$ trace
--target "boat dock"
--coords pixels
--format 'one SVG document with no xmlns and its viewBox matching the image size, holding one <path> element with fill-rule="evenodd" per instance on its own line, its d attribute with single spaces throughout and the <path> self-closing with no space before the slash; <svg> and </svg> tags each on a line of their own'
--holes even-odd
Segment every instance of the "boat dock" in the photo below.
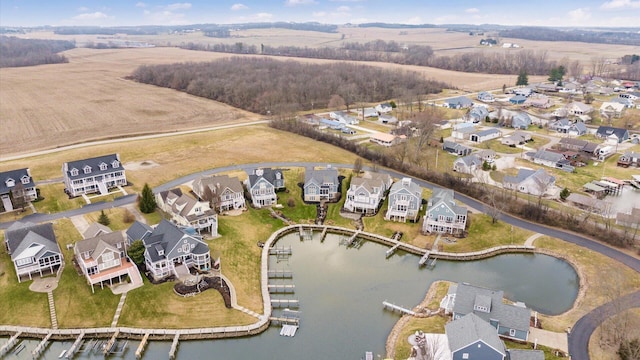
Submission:
<svg viewBox="0 0 640 360">
<path fill-rule="evenodd" d="M 116 343 L 117 337 L 119 334 L 119 330 L 116 330 L 108 342 L 104 345 L 103 349 L 103 353 L 104 355 L 108 355 Z"/>
<path fill-rule="evenodd" d="M 170 351 L 169 352 L 169 359 L 173 360 L 174 358 L 175 360 L 175 356 L 179 342 L 179 338 L 180 334 L 178 333 L 176 333 L 173 340 Z"/>
<path fill-rule="evenodd" d="M 80 346 L 82 341 L 85 334 L 84 332 L 81 332 L 76 339 L 72 345 L 67 351 L 64 357 L 68 359 L 73 358 L 73 357 Z"/>
<path fill-rule="evenodd" d="M 274 307 L 291 307 L 295 308 L 299 307 L 299 300 L 295 299 L 271 299 L 271 305 Z"/>
<path fill-rule="evenodd" d="M 297 332 L 298 327 L 294 325 L 283 325 L 281 330 L 280 333 L 281 336 L 286 336 L 291 337 L 295 336 L 296 330 Z"/>
<path fill-rule="evenodd" d="M 287 247 L 279 246 L 281 247 L 273 247 L 269 248 L 269 254 L 272 255 L 291 255 L 292 253 L 292 251 L 291 246 Z"/>
<path fill-rule="evenodd" d="M 286 270 L 269 270 L 268 273 L 268 278 L 293 278 L 293 276 L 292 271 Z"/>
<path fill-rule="evenodd" d="M 299 228 L 299 232 L 300 240 L 303 241 L 307 241 L 312 240 L 313 236 L 313 229 L 304 229 L 304 228 L 301 224 Z"/>
<path fill-rule="evenodd" d="M 398 311 L 402 313 L 410 315 L 415 316 L 416 313 L 413 311 L 394 304 L 390 303 L 386 301 L 383 301 L 383 307 L 392 311 Z"/>
<path fill-rule="evenodd" d="M 268 285 L 269 293 L 294 293 L 295 291 L 295 285 L 291 284 L 270 284 Z"/>
<path fill-rule="evenodd" d="M 45 337 L 36 347 L 32 352 L 32 356 L 34 359 L 39 357 L 40 355 L 44 350 L 48 342 L 52 335 L 51 331 Z"/>
<path fill-rule="evenodd" d="M 398 243 L 393 246 L 387 250 L 386 251 L 385 256 L 386 254 L 386 258 L 388 258 L 394 254 L 399 247 L 400 247 L 401 243 L 398 242 Z"/>
<path fill-rule="evenodd" d="M 17 343 L 22 332 L 16 332 L 8 341 L 7 343 L 3 345 L 0 349 L 0 357 L 2 357 L 8 353 Z"/>
<path fill-rule="evenodd" d="M 320 241 L 320 242 L 324 242 L 327 232 L 327 227 L 324 227 L 321 234 Z"/>
<path fill-rule="evenodd" d="M 149 333 L 146 333 L 142 339 L 135 353 L 136 360 L 141 358 L 143 354 L 150 335 Z"/>
<path fill-rule="evenodd" d="M 424 266 L 428 262 L 430 254 L 430 251 L 426 251 L 426 252 L 420 259 L 418 264 L 420 265 L 418 266 Z"/>
</svg>

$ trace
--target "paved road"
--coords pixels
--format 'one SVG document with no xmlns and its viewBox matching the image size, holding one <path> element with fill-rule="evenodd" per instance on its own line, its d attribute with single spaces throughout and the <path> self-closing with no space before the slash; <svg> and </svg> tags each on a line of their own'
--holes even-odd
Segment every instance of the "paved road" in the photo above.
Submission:
<svg viewBox="0 0 640 360">
<path fill-rule="evenodd" d="M 591 335 L 600 322 L 619 311 L 640 306 L 640 290 L 621 298 L 603 305 L 593 310 L 584 316 L 575 324 L 569 337 L 569 351 L 574 359 L 588 360 L 588 342 Z M 507 214 L 502 214 L 500 219 L 506 223 L 538 233 L 561 239 L 568 242 L 593 250 L 622 263 L 640 273 L 640 260 L 607 246 L 577 234 L 522 220 Z M 167 190 L 193 180 L 199 176 L 203 176 L 224 172 L 238 170 L 250 171 L 257 167 L 302 167 L 325 166 L 330 165 L 337 168 L 352 168 L 351 164 L 337 164 L 298 162 L 272 162 L 268 163 L 231 165 L 185 176 L 154 188 L 155 193 Z M 115 199 L 113 202 L 104 202 L 87 205 L 79 209 L 53 214 L 35 214 L 27 216 L 25 220 L 36 222 L 44 222 L 79 215 L 112 207 L 118 207 L 135 202 L 136 198 L 135 193 Z M 484 211 L 485 204 L 456 191 L 455 198 L 466 205 L 479 211 Z M 407 176 L 396 171 L 385 169 L 379 169 L 378 171 L 399 178 Z M 423 180 L 415 180 L 420 186 L 431 189 L 440 187 Z M 6 223 L 0 223 L 0 230 L 10 226 L 11 222 Z"/>
</svg>

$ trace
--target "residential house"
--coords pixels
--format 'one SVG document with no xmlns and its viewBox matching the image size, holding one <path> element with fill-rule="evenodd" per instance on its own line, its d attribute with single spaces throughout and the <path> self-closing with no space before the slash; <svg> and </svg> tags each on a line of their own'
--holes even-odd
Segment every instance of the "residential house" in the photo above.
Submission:
<svg viewBox="0 0 640 360">
<path fill-rule="evenodd" d="M 344 128 L 345 124 L 339 121 L 335 120 L 326 119 L 322 119 L 321 118 L 320 123 L 321 128 L 322 126 L 327 127 L 333 130 L 340 130 Z"/>
<path fill-rule="evenodd" d="M 451 128 L 452 126 L 451 121 L 447 120 L 443 120 L 436 124 L 438 128 L 442 130 Z"/>
<path fill-rule="evenodd" d="M 518 341 L 528 341 L 531 310 L 523 306 L 507 304 L 503 303 L 504 292 L 495 290 L 488 289 L 464 283 L 458 283 L 453 298 L 452 315 L 452 319 L 456 320 L 460 319 L 469 314 L 474 314 L 496 329 L 499 336 Z"/>
<path fill-rule="evenodd" d="M 532 120 L 528 114 L 523 112 L 520 112 L 511 118 L 511 126 L 516 129 L 526 130 L 532 124 Z"/>
<path fill-rule="evenodd" d="M 103 195 L 109 194 L 109 189 L 127 185 L 127 181 L 124 167 L 120 160 L 119 153 L 68 162 L 65 162 L 62 167 L 63 179 L 64 177 L 65 190 L 69 195 L 74 197 L 92 193 L 99 193 Z"/>
<path fill-rule="evenodd" d="M 537 95 L 539 96 L 534 96 L 527 98 L 527 99 L 524 103 L 525 106 L 529 106 L 537 108 L 546 109 L 547 109 L 553 106 L 553 101 L 548 96 L 544 95 Z"/>
<path fill-rule="evenodd" d="M 188 272 L 191 267 L 199 271 L 207 271 L 211 268 L 210 253 L 208 245 L 200 239 L 186 232 L 187 231 L 168 221 L 163 219 L 150 234 L 143 239 L 145 250 L 144 255 L 146 268 L 155 281 L 159 281 L 167 278 L 173 275 L 178 276 L 178 271 L 184 272 Z M 180 266 L 184 270 L 177 270 Z"/>
<path fill-rule="evenodd" d="M 372 142 L 378 144 L 382 146 L 389 147 L 396 145 L 407 139 L 405 135 L 397 135 L 386 133 L 378 132 L 371 135 L 370 140 Z"/>
<path fill-rule="evenodd" d="M 507 349 L 507 360 L 545 360 L 545 356 L 544 351 L 540 350 L 514 349 Z"/>
<path fill-rule="evenodd" d="M 370 172 L 366 172 L 362 177 L 352 177 L 349 188 L 347 191 L 344 208 L 352 212 L 357 212 L 369 215 L 373 215 L 377 213 L 379 207 L 384 199 L 384 194 L 391 186 L 393 182 L 392 178 L 387 174 Z"/>
<path fill-rule="evenodd" d="M 542 168 L 535 170 L 520 168 L 516 176 L 505 176 L 503 180 L 503 188 L 515 190 L 520 192 L 537 196 L 543 195 L 548 191 L 550 187 L 555 186 L 555 178 L 548 173 Z"/>
<path fill-rule="evenodd" d="M 628 98 L 616 97 L 612 99 L 609 102 L 622 104 L 626 107 L 624 108 L 631 108 L 635 107 L 635 105 L 634 101 Z"/>
<path fill-rule="evenodd" d="M 212 237 L 218 236 L 218 217 L 215 210 L 211 209 L 209 201 L 199 201 L 186 194 L 183 194 L 180 188 L 173 188 L 156 194 L 156 201 L 159 208 L 171 217 L 172 222 L 182 227 L 188 227 L 192 228 L 199 233 L 206 232 L 210 233 Z"/>
<path fill-rule="evenodd" d="M 375 108 L 371 107 L 367 107 L 365 108 L 361 108 L 357 109 L 357 112 L 358 116 L 363 118 L 376 117 L 378 116 L 378 113 Z"/>
<path fill-rule="evenodd" d="M 572 123 L 568 130 L 568 135 L 573 136 L 581 136 L 586 134 L 588 130 L 588 129 L 584 122 L 582 121 L 577 121 L 573 123 Z"/>
<path fill-rule="evenodd" d="M 394 109 L 393 108 L 390 103 L 382 103 L 375 106 L 375 110 L 380 114 L 385 114 L 390 112 Z"/>
<path fill-rule="evenodd" d="M 107 234 L 112 232 L 112 230 L 108 227 L 99 223 L 95 222 L 93 222 L 83 233 L 82 235 L 84 239 L 91 238 L 104 234 Z"/>
<path fill-rule="evenodd" d="M 633 101 L 640 99 L 640 92 L 636 91 L 630 91 L 632 92 L 627 92 L 621 93 L 618 95 L 620 98 L 624 98 L 629 99 Z"/>
<path fill-rule="evenodd" d="M 585 140 L 570 138 L 562 138 L 558 144 L 561 149 L 568 150 L 578 151 L 582 155 L 590 156 L 594 156 L 595 152 L 598 148 L 600 144 L 593 143 Z"/>
<path fill-rule="evenodd" d="M 516 105 L 520 105 L 524 104 L 527 99 L 527 97 L 523 95 L 516 95 L 512 97 L 509 100 L 510 103 Z"/>
<path fill-rule="evenodd" d="M 587 115 L 591 114 L 594 110 L 592 106 L 585 104 L 581 102 L 575 102 L 575 101 L 569 104 L 568 104 L 567 108 L 569 115 L 575 115 L 573 116 L 583 115 Z"/>
<path fill-rule="evenodd" d="M 457 235 L 462 235 L 465 229 L 467 220 L 467 208 L 465 207 L 456 205 L 454 198 L 454 191 L 450 189 L 434 188 L 431 198 L 428 201 L 426 213 L 424 219 L 422 230 L 425 233 L 443 233 Z"/>
<path fill-rule="evenodd" d="M 193 192 L 197 195 L 200 200 L 209 201 L 214 197 L 216 203 L 218 213 L 233 210 L 242 210 L 246 208 L 243 185 L 237 177 L 230 177 L 227 175 L 217 175 L 219 176 L 199 177 L 194 180 L 192 186 Z"/>
<path fill-rule="evenodd" d="M 502 138 L 501 140 L 501 144 L 511 146 L 521 145 L 526 143 L 527 142 L 532 140 L 532 137 L 530 133 L 522 131 L 515 131 L 509 135 Z"/>
<path fill-rule="evenodd" d="M 303 188 L 304 194 L 304 201 L 307 202 L 336 201 L 340 198 L 340 194 L 339 190 L 340 186 L 340 181 L 337 169 L 333 168 L 328 168 L 324 169 L 307 169 L 305 172 L 305 179 Z"/>
<path fill-rule="evenodd" d="M 486 106 L 478 105 L 476 105 L 471 108 L 469 112 L 466 116 L 468 121 L 475 123 L 483 122 L 489 116 L 489 112 Z"/>
<path fill-rule="evenodd" d="M 456 97 L 445 100 L 444 105 L 446 107 L 453 109 L 460 109 L 469 108 L 473 105 L 473 101 L 467 97 L 463 96 L 458 96 L 460 97 Z"/>
<path fill-rule="evenodd" d="M 496 153 L 494 150 L 490 149 L 485 149 L 477 152 L 476 154 L 483 162 L 485 161 L 489 163 L 493 163 L 495 161 Z"/>
<path fill-rule="evenodd" d="M 475 127 L 473 123 L 459 123 L 461 124 L 456 124 L 453 128 L 451 136 L 455 139 L 465 140 L 469 140 L 470 136 L 474 133 L 478 131 L 476 127 Z"/>
<path fill-rule="evenodd" d="M 624 104 L 615 102 L 603 102 L 600 108 L 600 112 L 602 116 L 609 118 L 620 118 L 624 111 L 626 107 Z"/>
<path fill-rule="evenodd" d="M 0 198 L 2 201 L 2 206 L 0 209 L 7 212 L 13 211 L 15 206 L 27 205 L 27 203 L 36 199 L 37 195 L 35 184 L 31 176 L 29 168 L 24 168 L 20 169 L 12 170 L 0 172 Z M 24 203 L 15 202 L 16 197 L 22 197 Z"/>
<path fill-rule="evenodd" d="M 74 254 L 76 261 L 92 290 L 94 293 L 94 285 L 100 284 L 101 288 L 107 283 L 113 286 L 114 280 L 119 283 L 123 279 L 128 277 L 132 280 L 142 285 L 142 279 L 136 266 L 127 256 L 126 252 L 127 244 L 126 240 L 122 232 L 118 231 L 117 232 L 103 233 L 97 236 L 78 241 L 74 244 Z"/>
<path fill-rule="evenodd" d="M 478 93 L 477 98 L 480 101 L 489 103 L 495 101 L 495 99 L 494 95 L 488 92 L 484 91 Z"/>
<path fill-rule="evenodd" d="M 582 93 L 580 84 L 573 83 L 568 81 L 563 84 L 563 85 L 559 86 L 559 88 L 558 92 L 562 93 L 575 94 L 580 94 Z"/>
<path fill-rule="evenodd" d="M 347 125 L 351 125 L 358 124 L 359 120 L 356 118 L 350 115 L 345 111 L 334 111 L 329 113 L 329 115 L 331 119 L 337 121 L 342 124 Z"/>
<path fill-rule="evenodd" d="M 599 138 L 604 139 L 609 143 L 616 144 L 629 140 L 629 131 L 626 129 L 607 126 L 600 126 L 597 130 L 595 136 Z"/>
<path fill-rule="evenodd" d="M 384 124 L 394 124 L 398 123 L 398 119 L 394 116 L 390 115 L 382 114 L 378 117 L 378 121 L 379 121 Z"/>
<path fill-rule="evenodd" d="M 271 206 L 277 204 L 277 197 L 276 192 L 285 189 L 285 185 L 283 173 L 280 169 L 263 168 L 259 169 L 255 169 L 251 175 L 250 173 L 245 183 L 246 187 L 251 196 L 253 207 L 260 208 L 266 206 Z"/>
<path fill-rule="evenodd" d="M 391 186 L 388 197 L 388 208 L 384 218 L 387 220 L 405 222 L 408 220 L 415 222 L 418 218 L 418 214 L 421 208 L 422 202 L 422 189 L 410 178 L 403 178 L 402 180 L 395 183 Z"/>
<path fill-rule="evenodd" d="M 566 200 L 570 203 L 579 208 L 583 210 L 598 214 L 604 213 L 607 209 L 611 209 L 611 205 L 609 202 L 605 201 L 589 196 L 584 195 L 577 193 L 571 193 Z"/>
<path fill-rule="evenodd" d="M 633 166 L 640 167 L 640 152 L 639 152 L 628 151 L 621 155 L 617 163 L 618 166 L 625 167 Z"/>
<path fill-rule="evenodd" d="M 319 116 L 314 114 L 307 114 L 303 115 L 299 115 L 298 120 L 306 123 L 313 126 L 317 126 L 321 124 L 320 123 L 322 119 L 323 118 Z"/>
<path fill-rule="evenodd" d="M 473 150 L 474 149 L 470 148 L 458 143 L 446 140 L 443 143 L 443 150 L 456 155 L 463 156 L 469 155 Z"/>
<path fill-rule="evenodd" d="M 475 154 L 471 154 L 466 156 L 460 157 L 455 160 L 453 164 L 453 170 L 457 172 L 463 173 L 470 174 L 474 173 L 477 169 L 480 169 L 483 163 L 479 156 Z"/>
<path fill-rule="evenodd" d="M 479 143 L 501 137 L 502 136 L 502 132 L 498 129 L 494 128 L 489 128 L 483 130 L 477 131 L 469 135 L 469 139 L 470 141 Z"/>
<path fill-rule="evenodd" d="M 136 220 L 126 231 L 125 233 L 127 240 L 128 245 L 131 245 L 134 241 L 139 240 L 143 240 L 152 234 L 153 230 L 150 226 L 144 223 L 140 222 Z"/>
<path fill-rule="evenodd" d="M 551 114 L 551 116 L 558 118 L 564 118 L 568 116 L 569 114 L 569 112 L 567 108 L 566 107 L 562 107 L 554 110 Z"/>
<path fill-rule="evenodd" d="M 568 119 L 564 118 L 553 122 L 549 124 L 549 129 L 554 130 L 560 133 L 564 133 L 573 136 L 581 136 L 587 133 L 587 128 L 583 121 L 579 121 L 573 122 Z"/>
<path fill-rule="evenodd" d="M 541 83 L 535 85 L 535 90 L 538 92 L 557 92 L 558 90 L 556 85 L 555 84 Z"/>
<path fill-rule="evenodd" d="M 533 89 L 528 87 L 521 87 L 513 90 L 512 93 L 518 96 L 522 96 L 527 97 L 531 96 L 533 93 Z"/>
<path fill-rule="evenodd" d="M 496 332 L 494 327 L 474 313 L 470 313 L 464 316 L 445 324 L 445 332 L 447 337 L 452 360 L 464 360 L 468 359 L 489 360 L 505 360 L 507 352 L 504 344 Z"/>
<path fill-rule="evenodd" d="M 39 274 L 41 278 L 45 274 L 54 274 L 60 267 L 63 263 L 63 256 L 59 246 L 51 223 L 37 224 L 17 221 L 10 226 L 5 232 L 5 244 L 7 252 L 10 256 L 15 268 L 16 273 L 19 283 L 26 276 L 30 281 L 34 274 Z"/>
<path fill-rule="evenodd" d="M 534 152 L 528 152 L 525 154 L 525 158 L 535 163 L 543 165 L 550 167 L 557 167 L 557 164 L 564 159 L 563 154 L 554 152 L 543 149 L 539 149 L 538 151 Z"/>
</svg>

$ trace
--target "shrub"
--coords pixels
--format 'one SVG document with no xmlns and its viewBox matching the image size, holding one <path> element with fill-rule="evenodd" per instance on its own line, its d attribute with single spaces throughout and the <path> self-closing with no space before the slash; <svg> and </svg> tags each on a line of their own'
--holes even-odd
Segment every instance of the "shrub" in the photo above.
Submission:
<svg viewBox="0 0 640 360">
<path fill-rule="evenodd" d="M 287 201 L 287 205 L 292 208 L 295 207 L 295 200 L 293 198 L 289 198 Z"/>
<path fill-rule="evenodd" d="M 132 223 L 135 221 L 135 217 L 129 210 L 125 210 L 125 211 L 123 214 L 122 221 L 127 224 Z"/>
</svg>

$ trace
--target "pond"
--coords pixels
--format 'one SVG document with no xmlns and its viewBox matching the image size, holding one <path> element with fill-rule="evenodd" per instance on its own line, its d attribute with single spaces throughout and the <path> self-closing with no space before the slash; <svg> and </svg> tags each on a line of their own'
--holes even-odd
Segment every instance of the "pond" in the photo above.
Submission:
<svg viewBox="0 0 640 360">
<path fill-rule="evenodd" d="M 503 255 L 484 260 L 469 262 L 438 261 L 434 269 L 418 268 L 418 256 L 400 252 L 386 259 L 385 252 L 388 247 L 365 240 L 359 250 L 339 245 L 340 236 L 329 234 L 321 244 L 318 232 L 313 240 L 301 242 L 297 234 L 288 234 L 278 241 L 277 246 L 291 246 L 293 254 L 288 260 L 279 260 L 271 255 L 270 269 L 284 269 L 293 271 L 293 279 L 271 281 L 271 283 L 295 284 L 295 293 L 291 295 L 274 295 L 274 298 L 290 298 L 300 300 L 300 327 L 294 338 L 279 336 L 280 326 L 273 326 L 258 336 L 244 338 L 202 341 L 180 341 L 177 359 L 259 359 L 263 358 L 282 359 L 360 359 L 367 350 L 384 357 L 387 336 L 400 315 L 383 310 L 381 302 L 386 301 L 410 308 L 422 301 L 431 283 L 437 280 L 464 282 L 495 289 L 502 289 L 509 299 L 525 302 L 531 308 L 546 314 L 559 314 L 571 308 L 577 295 L 579 282 L 576 272 L 568 263 L 550 256 L 537 254 L 521 254 Z M 167 359 L 171 343 L 154 341 L 149 343 L 143 359 Z M 49 347 L 43 358 L 57 358 L 61 351 L 70 347 L 73 342 L 56 342 Z M 37 344 L 36 340 L 25 342 L 27 347 L 17 358 L 31 359 L 30 354 Z M 132 340 L 122 358 L 133 359 L 138 342 Z M 103 355 L 83 353 L 74 357 L 81 359 L 102 359 Z"/>
</svg>

